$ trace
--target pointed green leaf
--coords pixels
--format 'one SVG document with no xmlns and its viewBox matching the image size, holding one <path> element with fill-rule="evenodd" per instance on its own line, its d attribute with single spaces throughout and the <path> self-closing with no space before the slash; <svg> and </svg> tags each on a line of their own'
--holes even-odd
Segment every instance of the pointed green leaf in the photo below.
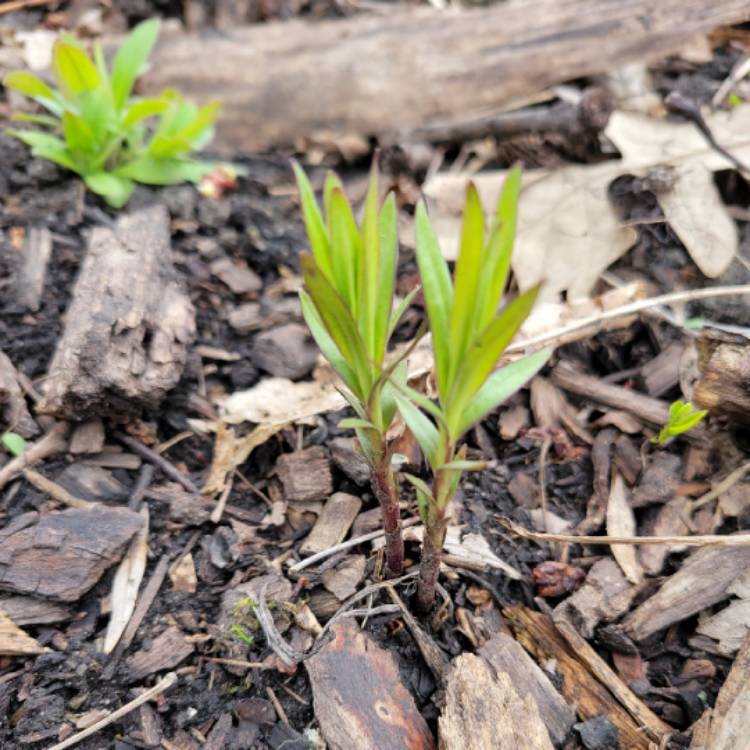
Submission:
<svg viewBox="0 0 750 750">
<path fill-rule="evenodd" d="M 422 288 L 420 286 L 416 286 L 402 299 L 391 316 L 389 327 L 387 332 L 386 341 L 389 342 L 393 335 L 401 319 L 406 311 L 410 306 L 414 298 Z"/>
<path fill-rule="evenodd" d="M 137 78 L 142 72 L 158 36 L 160 24 L 158 19 L 149 19 L 138 24 L 125 39 L 115 55 L 112 66 L 111 84 L 116 108 L 121 111 L 125 105 Z"/>
<path fill-rule="evenodd" d="M 353 409 L 360 418 L 365 421 L 369 421 L 363 404 L 353 393 L 346 389 L 342 388 L 337 388 L 338 391 Z"/>
<path fill-rule="evenodd" d="M 122 123 L 124 128 L 129 128 L 142 120 L 152 116 L 158 115 L 163 113 L 169 105 L 169 102 L 160 98 L 146 98 L 133 103 L 128 108 Z"/>
<path fill-rule="evenodd" d="M 487 469 L 491 462 L 478 460 L 477 461 L 456 459 L 440 466 L 441 470 L 456 471 L 462 472 L 469 471 L 483 471 Z"/>
<path fill-rule="evenodd" d="M 440 437 L 436 427 L 413 403 L 399 393 L 395 394 L 401 415 L 420 446 L 427 460 L 433 468 L 438 467 L 440 460 Z"/>
<path fill-rule="evenodd" d="M 364 400 L 371 386 L 371 372 L 364 344 L 351 315 L 344 301 L 310 255 L 302 253 L 301 264 L 305 286 L 320 315 L 323 324 L 344 358 L 356 374 L 359 389 L 354 392 Z"/>
<path fill-rule="evenodd" d="M 498 360 L 531 310 L 538 295 L 540 286 L 536 286 L 512 300 L 481 333 L 470 347 L 458 368 L 453 388 L 446 403 L 446 410 L 449 411 L 448 420 L 452 430 L 456 427 L 469 400 L 481 387 L 492 372 Z"/>
<path fill-rule="evenodd" d="M 99 74 L 94 64 L 85 52 L 72 44 L 59 40 L 53 45 L 52 62 L 52 68 L 59 90 L 68 101 L 75 102 L 83 91 L 92 91 L 100 85 L 100 79 Z"/>
<path fill-rule="evenodd" d="M 111 207 L 120 208 L 126 204 L 135 187 L 135 183 L 130 180 L 111 173 L 102 172 L 84 175 L 84 180 L 88 188 L 92 191 L 102 196 Z"/>
<path fill-rule="evenodd" d="M 519 390 L 545 366 L 552 353 L 552 349 L 547 348 L 511 363 L 492 374 L 470 401 L 460 416 L 454 437 L 458 437 L 503 403 L 508 398 Z"/>
<path fill-rule="evenodd" d="M 449 378 L 452 379 L 458 366 L 473 337 L 473 333 L 476 329 L 475 311 L 481 304 L 479 293 L 480 278 L 483 271 L 482 264 L 482 253 L 484 242 L 484 215 L 477 189 L 473 183 L 469 183 L 465 202 L 459 255 L 455 270 L 454 289 L 454 301 L 450 323 L 450 340 L 451 362 Z"/>
<path fill-rule="evenodd" d="M 346 302 L 352 314 L 357 311 L 357 295 L 360 253 L 361 253 L 359 232 L 349 203 L 341 189 L 336 188 L 328 198 L 329 206 L 329 216 L 330 248 L 334 285 Z"/>
<path fill-rule="evenodd" d="M 32 155 L 45 158 L 75 172 L 80 173 L 79 167 L 64 141 L 51 134 L 38 131 L 31 131 L 8 129 L 5 133 L 17 138 L 31 147 Z"/>
<path fill-rule="evenodd" d="M 344 189 L 340 179 L 333 171 L 327 171 L 323 192 L 324 200 L 323 204 L 324 208 L 324 216 L 330 235 L 331 233 L 331 214 L 332 212 L 331 201 L 334 190 L 344 193 Z"/>
<path fill-rule="evenodd" d="M 517 209 L 521 183 L 521 170 L 516 167 L 511 170 L 506 178 L 501 195 L 492 231 L 483 256 L 479 298 L 481 300 L 477 315 L 476 326 L 480 330 L 490 323 L 495 315 L 508 279 L 517 221 Z"/>
<path fill-rule="evenodd" d="M 58 128 L 60 125 L 60 119 L 50 115 L 46 115 L 21 112 L 14 112 L 11 117 L 12 121 L 27 122 L 53 128 Z"/>
<path fill-rule="evenodd" d="M 16 457 L 21 455 L 27 447 L 27 441 L 22 437 L 16 433 L 9 431 L 0 436 L 0 442 L 7 451 L 7 452 Z"/>
<path fill-rule="evenodd" d="M 137 159 L 132 160 L 116 170 L 115 174 L 149 185 L 171 185 L 186 182 L 198 182 L 202 177 L 213 169 L 215 165 L 195 160 L 167 159 L 158 159 L 148 156 L 144 156 Z"/>
<path fill-rule="evenodd" d="M 388 334 L 393 301 L 398 252 L 397 221 L 397 212 L 395 198 L 392 192 L 387 198 L 381 209 L 379 220 L 379 255 L 378 290 L 376 299 L 375 322 L 375 335 L 374 358 L 377 363 L 383 362 L 388 342 Z"/>
<path fill-rule="evenodd" d="M 62 122 L 65 139 L 69 148 L 80 159 L 82 155 L 89 153 L 93 144 L 94 137 L 90 127 L 81 117 L 70 112 L 66 111 L 63 115 Z"/>
<path fill-rule="evenodd" d="M 319 268 L 329 279 L 333 279 L 333 275 L 328 234 L 311 186 L 306 174 L 296 162 L 292 162 L 293 169 L 297 180 L 304 220 L 312 253 Z"/>
<path fill-rule="evenodd" d="M 346 418 L 339 421 L 337 426 L 342 429 L 353 429 L 372 430 L 377 431 L 376 426 L 370 421 L 358 418 Z"/>
<path fill-rule="evenodd" d="M 371 170 L 365 202 L 361 233 L 362 237 L 362 261 L 360 271 L 359 300 L 359 312 L 358 323 L 369 357 L 377 362 L 376 347 L 376 314 L 378 302 L 380 273 L 379 250 L 379 237 L 380 231 L 378 205 L 378 169 L 374 160 Z"/>
<path fill-rule="evenodd" d="M 394 384 L 405 386 L 408 378 L 408 367 L 407 363 L 404 359 L 395 368 L 388 382 L 383 385 L 380 399 L 383 430 L 387 430 L 391 423 L 397 410 L 397 405 Z"/>
<path fill-rule="evenodd" d="M 44 82 L 34 74 L 24 71 L 15 71 L 7 74 L 3 80 L 3 85 L 8 88 L 14 89 L 38 102 L 51 112 L 59 117 L 62 115 L 62 107 L 59 102 L 57 94 Z"/>
<path fill-rule="evenodd" d="M 311 333 L 323 355 L 342 379 L 349 389 L 357 390 L 359 386 L 356 375 L 343 356 L 328 332 L 312 300 L 304 290 L 299 291 L 303 316 Z"/>
<path fill-rule="evenodd" d="M 430 520 L 430 515 L 429 511 L 432 504 L 432 492 L 428 485 L 421 479 L 408 473 L 401 474 L 409 483 L 413 485 L 416 491 L 417 506 L 420 518 L 424 524 L 428 524 Z"/>
<path fill-rule="evenodd" d="M 416 255 L 431 329 L 438 387 L 441 395 L 447 394 L 450 383 L 449 378 L 450 355 L 449 350 L 449 324 L 453 301 L 453 293 L 448 266 L 442 255 L 437 238 L 428 216 L 424 203 L 420 201 L 416 210 Z"/>
</svg>

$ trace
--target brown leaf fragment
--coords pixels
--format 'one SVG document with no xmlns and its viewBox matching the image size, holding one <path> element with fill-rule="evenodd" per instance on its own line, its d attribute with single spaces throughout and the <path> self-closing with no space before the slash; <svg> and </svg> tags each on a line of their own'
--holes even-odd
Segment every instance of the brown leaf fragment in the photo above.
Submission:
<svg viewBox="0 0 750 750">
<path fill-rule="evenodd" d="M 129 682 L 136 682 L 153 673 L 173 668 L 193 653 L 195 647 L 186 638 L 180 629 L 175 626 L 170 626 L 150 642 L 150 647 L 141 649 L 126 660 Z"/>
<path fill-rule="evenodd" d="M 99 505 L 84 509 L 75 508 L 46 514 L 26 513 L 19 516 L 4 529 L 0 530 L 0 589 L 46 597 L 63 602 L 75 602 L 98 581 L 106 569 L 118 561 L 133 535 L 142 527 L 143 519 L 138 513 L 122 508 L 114 508 Z"/>
<path fill-rule="evenodd" d="M 293 502 L 316 502 L 327 498 L 333 491 L 333 482 L 328 455 L 324 448 L 317 445 L 304 450 L 281 455 L 276 463 L 276 471 L 283 485 L 286 499 Z"/>
<path fill-rule="evenodd" d="M 499 750 L 551 750 L 553 746 L 532 693 L 527 693 L 522 700 L 509 677 L 505 672 L 496 673 L 483 659 L 471 654 L 463 654 L 454 661 L 452 670 L 447 680 L 446 703 L 439 719 L 439 750 L 485 750 L 490 747 Z"/>
<path fill-rule="evenodd" d="M 411 695 L 401 681 L 398 669 L 391 654 L 375 644 L 370 637 L 362 633 L 350 621 L 335 624 L 332 630 L 334 638 L 324 648 L 305 662 L 312 686 L 315 714 L 330 750 L 382 750 L 386 748 L 408 748 L 412 750 L 433 750 L 435 746 L 433 738 Z"/>
<path fill-rule="evenodd" d="M 364 576 L 367 558 L 363 555 L 351 555 L 335 568 L 326 570 L 322 575 L 322 580 L 324 587 L 336 596 L 342 602 L 356 592 L 358 586 Z"/>
<path fill-rule="evenodd" d="M 12 621 L 4 611 L 0 610 L 0 655 L 6 656 L 20 656 L 35 655 L 43 653 L 44 649 L 35 639 L 28 635 Z"/>
</svg>

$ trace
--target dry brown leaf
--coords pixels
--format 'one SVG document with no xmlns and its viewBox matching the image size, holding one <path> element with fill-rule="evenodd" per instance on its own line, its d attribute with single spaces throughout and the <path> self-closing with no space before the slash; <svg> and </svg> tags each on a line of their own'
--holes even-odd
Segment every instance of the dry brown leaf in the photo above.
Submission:
<svg viewBox="0 0 750 750">
<path fill-rule="evenodd" d="M 636 536 L 636 525 L 634 513 L 628 502 L 626 485 L 621 475 L 615 471 L 612 479 L 606 514 L 606 524 L 608 536 Z M 611 548 L 614 557 L 628 580 L 635 584 L 640 583 L 643 579 L 643 571 L 637 559 L 635 545 L 613 544 Z"/>
<path fill-rule="evenodd" d="M 192 554 L 189 552 L 181 558 L 176 565 L 170 568 L 169 575 L 172 585 L 172 590 L 190 593 L 194 593 L 197 589 L 197 575 Z"/>
<path fill-rule="evenodd" d="M 132 615 L 136 602 L 139 588 L 145 571 L 148 548 L 149 516 L 148 506 L 144 505 L 141 509 L 140 513 L 143 519 L 143 524 L 140 530 L 133 538 L 125 555 L 120 564 L 113 580 L 110 598 L 111 606 L 111 613 L 102 649 L 103 653 L 108 654 L 112 652 L 123 633 Z"/>
<path fill-rule="evenodd" d="M 0 610 L 0 655 L 5 656 L 20 656 L 35 655 L 43 653 L 45 649 L 33 638 L 27 634 L 12 621 L 4 611 Z"/>
</svg>

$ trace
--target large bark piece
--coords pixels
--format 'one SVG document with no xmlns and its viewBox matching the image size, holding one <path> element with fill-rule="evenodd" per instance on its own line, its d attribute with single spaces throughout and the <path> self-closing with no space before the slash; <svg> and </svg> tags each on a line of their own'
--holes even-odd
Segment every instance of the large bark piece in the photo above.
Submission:
<svg viewBox="0 0 750 750">
<path fill-rule="evenodd" d="M 142 525 L 142 516 L 128 509 L 94 506 L 88 509 L 71 509 L 60 512 L 52 512 L 42 516 L 33 512 L 22 514 L 0 532 L 0 590 L 45 597 L 62 602 L 75 602 L 97 582 L 108 567 L 118 562 L 129 541 Z"/>
<path fill-rule="evenodd" d="M 414 130 L 460 119 L 464 121 L 505 108 L 554 83 L 605 70 L 632 59 L 665 55 L 694 35 L 722 24 L 746 20 L 750 14 L 745 0 L 708 3 L 703 0 L 618 0 L 519 0 L 467 11 L 412 9 L 312 24 L 305 20 L 231 29 L 220 36 L 165 36 L 158 45 L 147 84 L 150 92 L 172 86 L 199 100 L 221 99 L 224 103 L 216 146 L 226 152 L 261 150 L 325 132 L 372 135 Z"/>
<path fill-rule="evenodd" d="M 179 380 L 195 333 L 194 310 L 180 283 L 172 264 L 168 213 L 164 207 L 158 205 L 120 217 L 114 228 L 98 227 L 93 231 L 66 319 L 66 327 L 50 367 L 40 411 L 79 420 L 116 412 L 130 412 L 141 407 L 154 407 Z"/>
</svg>

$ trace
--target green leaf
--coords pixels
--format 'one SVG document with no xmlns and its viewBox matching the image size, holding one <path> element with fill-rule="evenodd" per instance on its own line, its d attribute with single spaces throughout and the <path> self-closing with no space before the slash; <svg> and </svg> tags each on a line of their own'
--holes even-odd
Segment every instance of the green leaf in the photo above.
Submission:
<svg viewBox="0 0 750 750">
<path fill-rule="evenodd" d="M 358 323 L 369 357 L 377 363 L 376 344 L 376 316 L 379 292 L 378 285 L 380 280 L 379 239 L 380 231 L 378 205 L 379 196 L 377 163 L 373 160 L 365 202 L 361 233 L 362 237 L 362 259 L 360 271 L 359 296 L 359 312 Z"/>
<path fill-rule="evenodd" d="M 169 102 L 160 98 L 146 98 L 133 103 L 128 108 L 122 123 L 123 127 L 127 128 L 131 127 L 142 120 L 152 116 L 158 115 L 163 113 L 169 105 Z"/>
<path fill-rule="evenodd" d="M 391 423 L 397 410 L 397 404 L 395 394 L 395 389 L 393 383 L 405 386 L 408 378 L 408 366 L 405 360 L 398 364 L 391 375 L 390 380 L 383 385 L 381 393 L 381 412 L 383 429 L 386 430 Z"/>
<path fill-rule="evenodd" d="M 2 81 L 4 86 L 15 90 L 25 95 L 38 102 L 51 112 L 59 117 L 62 115 L 63 109 L 59 102 L 57 94 L 44 82 L 34 74 L 24 71 L 16 71 L 8 73 Z"/>
<path fill-rule="evenodd" d="M 375 327 L 374 332 L 375 338 L 373 355 L 376 362 L 381 363 L 384 358 L 389 337 L 390 319 L 393 303 L 398 251 L 397 222 L 397 212 L 394 193 L 390 193 L 381 210 L 379 220 L 379 256 L 378 287 L 375 312 Z"/>
<path fill-rule="evenodd" d="M 62 122 L 65 139 L 70 150 L 75 154 L 78 161 L 83 161 L 93 145 L 94 137 L 91 129 L 83 118 L 71 112 L 67 111 L 63 114 Z"/>
<path fill-rule="evenodd" d="M 221 101 L 215 100 L 198 109 L 190 121 L 179 130 L 177 135 L 190 144 L 193 148 L 198 149 L 208 144 L 205 139 L 206 134 L 213 135 L 212 127 L 216 119 L 221 108 Z"/>
<path fill-rule="evenodd" d="M 421 289 L 421 286 L 415 286 L 400 302 L 391 316 L 387 333 L 386 341 L 390 341 L 401 319 L 406 311 L 410 306 L 414 298 Z"/>
<path fill-rule="evenodd" d="M 95 90 L 101 82 L 97 68 L 85 52 L 78 47 L 63 41 L 59 40 L 53 45 L 52 62 L 52 69 L 59 89 L 65 98 L 70 102 L 76 102 L 82 92 Z"/>
<path fill-rule="evenodd" d="M 50 115 L 37 114 L 22 112 L 16 112 L 12 114 L 11 119 L 15 121 L 27 122 L 53 128 L 59 128 L 60 124 L 60 119 Z"/>
<path fill-rule="evenodd" d="M 92 191 L 102 196 L 111 207 L 120 208 L 126 204 L 135 186 L 134 182 L 126 178 L 110 173 L 101 172 L 84 175 L 84 180 L 88 188 Z"/>
<path fill-rule="evenodd" d="M 552 349 L 547 348 L 509 364 L 492 374 L 470 401 L 461 414 L 453 437 L 458 437 L 520 389 L 545 366 L 552 353 Z"/>
<path fill-rule="evenodd" d="M 475 311 L 481 304 L 478 294 L 482 270 L 482 253 L 484 241 L 484 215 L 477 189 L 473 183 L 469 183 L 465 201 L 459 258 L 456 264 L 454 286 L 454 301 L 450 323 L 450 341 L 451 361 L 448 379 L 452 380 L 458 365 L 472 340 L 474 330 L 482 330 L 476 326 Z"/>
<path fill-rule="evenodd" d="M 361 242 L 358 230 L 348 201 L 342 191 L 335 187 L 328 199 L 329 228 L 330 236 L 330 251 L 334 285 L 346 302 L 351 312 L 357 311 L 357 300 L 359 268 L 361 249 Z"/>
<path fill-rule="evenodd" d="M 434 469 L 438 468 L 441 460 L 440 451 L 440 437 L 436 426 L 410 401 L 399 393 L 395 394 L 401 415 L 420 446 L 427 460 Z"/>
<path fill-rule="evenodd" d="M 111 84 L 115 105 L 118 110 L 122 110 L 131 92 L 136 79 L 142 72 L 158 36 L 160 25 L 158 19 L 149 19 L 137 25 L 125 39 L 114 57 L 112 68 Z"/>
<path fill-rule="evenodd" d="M 148 156 L 143 156 L 124 165 L 115 171 L 117 175 L 131 179 L 144 184 L 153 185 L 171 185 L 186 182 L 198 182 L 202 177 L 213 169 L 214 164 L 192 160 L 166 159 L 158 159 Z"/>
<path fill-rule="evenodd" d="M 356 391 L 359 387 L 356 376 L 329 334 L 312 300 L 304 290 L 300 290 L 300 300 L 304 319 L 323 355 L 342 379 L 348 388 Z"/>
<path fill-rule="evenodd" d="M 115 120 L 115 113 L 111 106 L 110 98 L 103 88 L 92 91 L 83 92 L 80 97 L 80 117 L 85 121 L 93 136 L 95 143 L 90 145 L 88 150 L 94 153 L 101 149 L 107 138 L 110 128 Z"/>
<path fill-rule="evenodd" d="M 429 516 L 429 510 L 432 503 L 432 492 L 428 485 L 421 479 L 411 474 L 404 472 L 402 475 L 409 483 L 413 485 L 416 491 L 417 504 L 420 517 L 424 524 L 428 524 L 430 519 Z"/>
<path fill-rule="evenodd" d="M 332 200 L 333 192 L 337 190 L 343 193 L 344 189 L 339 177 L 333 171 L 327 171 L 323 192 L 324 198 L 324 213 L 328 228 L 329 234 L 331 234 L 332 224 Z"/>
<path fill-rule="evenodd" d="M 336 388 L 342 396 L 349 404 L 360 418 L 365 421 L 369 421 L 363 404 L 353 393 L 343 388 Z"/>
<path fill-rule="evenodd" d="M 516 167 L 509 172 L 503 187 L 492 231 L 483 256 L 479 298 L 481 300 L 476 322 L 476 329 L 480 330 L 490 323 L 495 315 L 508 279 L 517 221 L 517 208 L 521 184 L 521 170 Z"/>
<path fill-rule="evenodd" d="M 441 470 L 462 472 L 467 471 L 483 471 L 488 468 L 489 462 L 487 461 L 476 461 L 456 459 L 440 466 Z"/>
<path fill-rule="evenodd" d="M 333 279 L 333 275 L 329 239 L 324 222 L 317 204 L 310 182 L 302 169 L 296 162 L 291 162 L 296 176 L 302 207 L 304 220 L 312 253 L 319 268 L 328 279 Z"/>
<path fill-rule="evenodd" d="M 333 340 L 346 361 L 357 376 L 358 390 L 352 390 L 365 401 L 371 385 L 371 373 L 364 344 L 349 310 L 341 297 L 310 255 L 301 254 L 301 266 L 306 288 L 328 333 Z"/>
<path fill-rule="evenodd" d="M 428 216 L 424 203 L 420 201 L 416 210 L 416 255 L 431 329 L 435 359 L 438 388 L 441 394 L 446 395 L 450 384 L 449 377 L 450 356 L 449 351 L 449 323 L 453 300 L 453 293 L 448 266 L 442 255 L 437 238 Z"/>
<path fill-rule="evenodd" d="M 15 432 L 7 431 L 0 437 L 0 441 L 9 454 L 15 456 L 20 456 L 26 448 L 27 444 L 26 440 Z"/>
<path fill-rule="evenodd" d="M 52 134 L 36 131 L 22 131 L 9 128 L 5 133 L 17 138 L 31 147 L 32 155 L 45 158 L 80 174 L 80 168 L 64 141 Z"/>
<path fill-rule="evenodd" d="M 345 418 L 338 423 L 338 427 L 342 429 L 350 429 L 354 430 L 358 429 L 365 430 L 373 430 L 377 432 L 376 426 L 370 421 L 358 418 Z"/>
<path fill-rule="evenodd" d="M 536 286 L 512 300 L 480 334 L 469 349 L 458 367 L 454 385 L 448 398 L 444 403 L 448 416 L 448 421 L 452 428 L 456 427 L 469 400 L 481 387 L 493 371 L 498 360 L 531 310 L 538 295 L 540 287 Z"/>
</svg>

